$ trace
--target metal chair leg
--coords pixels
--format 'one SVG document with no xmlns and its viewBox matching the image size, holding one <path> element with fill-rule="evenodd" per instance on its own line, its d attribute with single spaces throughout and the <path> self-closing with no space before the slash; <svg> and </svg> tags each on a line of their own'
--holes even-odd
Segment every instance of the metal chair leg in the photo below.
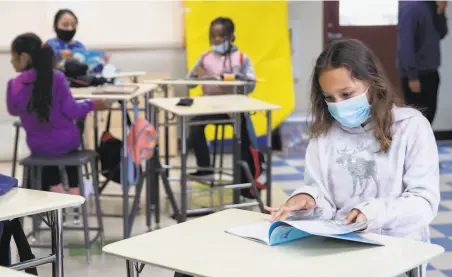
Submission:
<svg viewBox="0 0 452 277">
<path fill-rule="evenodd" d="M 86 259 L 88 263 L 91 263 L 90 243 L 89 232 L 88 214 L 87 209 L 87 204 L 85 200 L 85 204 L 84 202 L 81 207 L 82 213 L 83 228 L 84 234 L 84 243 L 85 247 Z M 84 197 L 86 197 L 85 188 L 84 189 L 82 166 L 78 166 L 78 177 L 80 189 L 80 194 Z"/>
<path fill-rule="evenodd" d="M 95 166 L 96 158 L 95 158 L 91 161 L 92 175 L 92 184 L 94 193 L 94 197 L 96 213 L 100 235 L 101 242 L 102 246 L 104 242 L 104 229 L 102 216 L 102 212 L 100 202 L 99 181 L 98 174 L 97 170 Z"/>
</svg>

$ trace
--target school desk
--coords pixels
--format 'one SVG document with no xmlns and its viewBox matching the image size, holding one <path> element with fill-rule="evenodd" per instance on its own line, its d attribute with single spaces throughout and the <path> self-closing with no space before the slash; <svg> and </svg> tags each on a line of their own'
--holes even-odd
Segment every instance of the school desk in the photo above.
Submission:
<svg viewBox="0 0 452 277">
<path fill-rule="evenodd" d="M 127 77 L 131 78 L 132 82 L 134 83 L 138 83 L 138 78 L 141 76 L 145 76 L 147 73 L 143 71 L 133 71 L 129 72 L 121 72 L 109 74 L 102 75 L 102 77 L 109 79 L 114 78 L 127 78 Z"/>
<path fill-rule="evenodd" d="M 243 95 L 223 95 L 219 96 L 211 96 L 193 97 L 193 104 L 189 107 L 176 105 L 182 98 L 152 98 L 149 102 L 154 113 L 158 109 L 168 112 L 178 117 L 181 136 L 181 153 L 180 157 L 181 177 L 180 181 L 181 189 L 180 214 L 175 213 L 179 223 L 185 221 L 188 213 L 196 213 L 196 211 L 187 211 L 187 126 L 211 123 L 233 123 L 234 136 L 233 169 L 234 174 L 233 189 L 237 192 L 236 188 L 241 188 L 239 183 L 240 175 L 240 165 L 236 162 L 241 161 L 240 144 L 241 138 L 240 129 L 241 113 L 264 111 L 267 119 L 267 142 L 265 151 L 267 165 L 266 169 L 267 201 L 267 205 L 271 204 L 271 125 L 271 112 L 281 107 L 269 103 Z M 195 116 L 206 115 L 213 115 L 216 114 L 230 114 L 232 119 L 226 120 L 206 121 L 200 122 L 189 121 L 189 119 Z M 154 160 L 158 159 L 158 155 L 154 155 L 153 160 L 158 163 L 151 167 L 151 180 L 155 180 L 155 166 L 161 162 Z M 154 181 L 150 184 L 155 191 L 153 195 L 158 195 L 158 183 Z M 156 224 L 159 211 L 156 211 L 160 204 L 156 203 L 155 208 Z M 235 192 L 234 204 L 238 204 L 239 198 Z M 168 185 L 164 184 L 168 195 Z M 159 197 L 155 197 L 154 201 L 158 201 Z M 157 127 L 158 122 L 154 121 Z M 153 116 L 154 120 L 158 117 Z M 156 151 L 158 152 L 158 146 Z"/>
<path fill-rule="evenodd" d="M 99 88 L 92 87 L 84 88 L 72 88 L 71 91 L 74 98 L 81 99 L 97 99 L 114 100 L 121 103 L 122 114 L 121 118 L 122 134 L 120 138 L 122 141 L 126 141 L 128 132 L 127 119 L 127 107 L 128 103 L 137 101 L 138 97 L 144 97 L 146 103 L 148 103 L 150 92 L 156 88 L 156 85 L 150 84 L 137 84 L 140 88 L 131 94 L 98 94 L 100 93 L 93 94 L 94 91 L 98 91 Z M 141 189 L 137 189 L 136 195 L 129 214 L 129 192 L 128 175 L 127 144 L 124 142 L 122 151 L 121 172 L 121 184 L 123 192 L 122 196 L 123 200 L 123 234 L 124 238 L 128 238 L 130 236 L 133 224 L 138 208 Z M 98 138 L 97 113 L 93 112 L 94 138 L 94 145 L 98 146 Z M 145 118 L 149 120 L 149 105 L 145 105 Z M 143 172 L 143 176 L 146 176 L 146 172 Z M 145 201 L 150 201 L 147 197 Z M 140 185 L 136 187 L 142 187 L 141 183 Z M 145 211 L 149 213 L 151 211 Z"/>
<path fill-rule="evenodd" d="M 134 265 L 140 263 L 159 267 L 195 276 L 214 277 L 247 277 L 251 276 L 268 277 L 282 276 L 287 277 L 313 276 L 318 277 L 344 276 L 349 277 L 394 277 L 413 269 L 445 251 L 441 246 L 404 239 L 373 234 L 362 234 L 367 238 L 382 242 L 386 246 L 374 246 L 317 237 L 311 237 L 275 246 L 270 246 L 235 236 L 224 232 L 227 229 L 253 223 L 267 219 L 268 215 L 241 210 L 232 209 L 220 212 L 155 231 L 129 239 L 110 244 L 103 248 L 103 252 L 128 260 L 131 276 L 135 276 L 133 271 Z"/>
<path fill-rule="evenodd" d="M 28 274 L 20 271 L 14 270 L 4 267 L 0 266 L 0 276 L 5 277 L 34 277 L 34 275 Z"/>
<path fill-rule="evenodd" d="M 63 262 L 63 220 L 62 209 L 78 206 L 82 205 L 85 201 L 84 197 L 66 194 L 60 194 L 43 191 L 18 188 L 14 188 L 0 197 L 0 221 L 5 221 L 27 216 L 48 213 L 51 222 L 52 236 L 52 244 L 54 247 L 52 250 L 52 255 L 13 265 L 9 267 L 18 270 L 22 270 L 27 268 L 45 264 L 52 263 L 52 277 L 64 277 Z M 4 276 L 0 271 L 0 276 Z"/>
<path fill-rule="evenodd" d="M 232 86 L 237 86 L 235 87 L 243 86 L 246 92 L 246 85 L 250 83 L 249 81 L 238 81 L 208 80 L 189 78 L 163 78 L 165 79 L 160 79 L 144 80 L 144 83 L 157 85 L 163 92 L 163 97 L 168 98 L 171 87 L 177 86 L 206 85 Z M 168 128 L 169 117 L 167 112 L 164 112 L 164 125 L 165 131 L 164 136 L 164 140 L 165 164 L 169 166 L 169 153 L 171 153 L 169 139 L 169 132 Z M 166 174 L 169 175 L 169 169 L 166 169 Z M 155 98 L 152 94 L 150 98 Z"/>
</svg>

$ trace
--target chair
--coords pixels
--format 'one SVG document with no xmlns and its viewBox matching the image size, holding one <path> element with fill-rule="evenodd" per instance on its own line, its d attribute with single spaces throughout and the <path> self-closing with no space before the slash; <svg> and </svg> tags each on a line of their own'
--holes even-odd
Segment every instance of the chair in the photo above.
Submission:
<svg viewBox="0 0 452 277">
<path fill-rule="evenodd" d="M 42 167 L 47 166 L 58 166 L 63 182 L 64 187 L 68 185 L 68 181 L 65 169 L 66 166 L 76 166 L 78 169 L 78 178 L 80 186 L 80 192 L 82 196 L 87 197 L 85 193 L 84 182 L 83 167 L 90 165 L 91 169 L 92 181 L 97 221 L 97 227 L 89 227 L 88 221 L 87 202 L 82 205 L 81 209 L 83 227 L 65 227 L 65 229 L 72 230 L 84 230 L 84 246 L 88 264 L 91 260 L 90 247 L 99 237 L 103 243 L 103 230 L 102 214 L 100 205 L 99 194 L 98 175 L 95 164 L 97 161 L 97 153 L 90 150 L 83 150 L 59 156 L 49 157 L 30 155 L 19 162 L 23 167 L 23 184 L 28 186 L 32 189 L 42 189 L 41 181 L 42 171 Z M 39 228 L 39 222 L 35 216 L 33 219 L 33 227 L 32 232 L 27 236 L 34 235 L 45 228 Z M 95 237 L 90 240 L 89 231 L 97 231 Z M 42 245 L 31 245 L 34 247 L 49 247 Z M 68 245 L 68 247 L 79 247 L 82 245 Z"/>
</svg>

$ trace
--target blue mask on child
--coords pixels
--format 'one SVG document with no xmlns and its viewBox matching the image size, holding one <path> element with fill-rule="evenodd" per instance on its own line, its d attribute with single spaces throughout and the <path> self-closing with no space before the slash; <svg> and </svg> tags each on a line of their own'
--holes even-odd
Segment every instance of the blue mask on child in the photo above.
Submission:
<svg viewBox="0 0 452 277">
<path fill-rule="evenodd" d="M 212 51 L 220 55 L 224 55 L 229 50 L 230 46 L 230 42 L 227 40 L 224 41 L 224 42 L 218 45 L 211 45 L 211 47 Z"/>
<path fill-rule="evenodd" d="M 354 97 L 340 102 L 334 103 L 327 103 L 330 114 L 343 126 L 349 128 L 355 128 L 361 125 L 370 118 L 371 114 L 371 107 L 366 96 L 367 92 Z"/>
</svg>

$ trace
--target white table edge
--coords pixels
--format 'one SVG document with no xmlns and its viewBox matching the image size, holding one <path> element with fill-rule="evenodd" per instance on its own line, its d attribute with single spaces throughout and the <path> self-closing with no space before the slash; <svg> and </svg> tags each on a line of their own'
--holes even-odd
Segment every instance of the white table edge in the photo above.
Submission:
<svg viewBox="0 0 452 277">
<path fill-rule="evenodd" d="M 79 199 L 76 202 L 75 200 L 69 204 L 65 204 L 49 208 L 45 208 L 37 209 L 33 211 L 15 214 L 14 216 L 8 217 L 3 217 L 0 213 L 0 221 L 9 220 L 16 218 L 17 218 L 38 214 L 53 211 L 61 209 L 73 207 L 78 206 L 83 204 L 86 200 L 84 197 L 75 195 L 71 195 L 74 199 L 77 198 Z M 18 189 L 27 190 L 29 189 L 21 188 L 14 188 L 12 189 Z M 47 193 L 51 193 L 53 192 L 49 192 Z"/>
<path fill-rule="evenodd" d="M 184 79 L 180 78 L 182 79 L 178 79 L 164 80 L 166 79 L 143 80 L 144 85 L 145 84 L 167 85 L 213 85 L 234 86 L 243 86 L 248 84 L 252 82 L 240 81 L 233 81 L 211 80 L 194 80 Z"/>
</svg>

